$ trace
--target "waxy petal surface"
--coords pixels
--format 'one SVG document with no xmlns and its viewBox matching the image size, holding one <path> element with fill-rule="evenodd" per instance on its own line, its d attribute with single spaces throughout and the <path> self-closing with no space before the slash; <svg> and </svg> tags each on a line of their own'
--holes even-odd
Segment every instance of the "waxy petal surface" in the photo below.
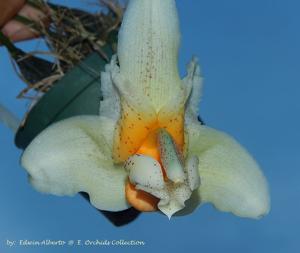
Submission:
<svg viewBox="0 0 300 253">
<path fill-rule="evenodd" d="M 268 213 L 270 208 L 270 202 L 267 182 L 262 172 L 255 161 L 245 149 L 232 138 L 226 134 L 208 127 L 198 124 L 192 124 L 188 126 L 189 145 L 188 150 L 190 155 L 197 155 L 199 159 L 199 172 L 201 179 L 201 184 L 198 190 L 199 198 L 194 198 L 200 203 L 208 202 L 213 204 L 217 208 L 222 211 L 231 212 L 237 216 L 253 218 L 259 218 Z"/>
<path fill-rule="evenodd" d="M 54 194 L 60 196 L 65 195 L 72 196 L 79 192 L 85 192 L 89 194 L 91 203 L 100 210 L 117 211 L 123 210 L 129 207 L 125 198 L 124 188 L 127 175 L 123 167 L 115 166 L 112 159 L 112 143 L 114 126 L 111 119 L 95 116 L 77 116 L 56 123 L 47 128 L 37 136 L 27 148 L 23 154 L 21 161 L 22 166 L 26 169 L 29 174 L 29 179 L 34 188 L 41 192 Z"/>
</svg>

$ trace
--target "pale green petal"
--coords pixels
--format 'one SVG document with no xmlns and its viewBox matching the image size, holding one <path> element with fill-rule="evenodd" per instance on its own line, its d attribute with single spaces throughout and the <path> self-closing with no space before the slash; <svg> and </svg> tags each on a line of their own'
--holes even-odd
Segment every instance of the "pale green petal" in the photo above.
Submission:
<svg viewBox="0 0 300 253">
<path fill-rule="evenodd" d="M 199 171 L 201 179 L 201 184 L 198 191 L 200 197 L 199 202 L 210 202 L 219 210 L 231 212 L 241 217 L 258 218 L 268 213 L 270 208 L 270 201 L 267 183 L 263 174 L 254 160 L 246 150 L 242 147 L 233 139 L 226 134 L 199 124 L 192 124 L 188 126 L 189 142 L 189 155 L 196 154 L 199 159 Z"/>
<path fill-rule="evenodd" d="M 96 116 L 79 116 L 61 121 L 50 126 L 34 139 L 24 152 L 21 161 L 23 167 L 28 171 L 30 182 L 38 191 L 58 195 L 67 195 L 71 196 L 79 192 L 86 192 L 89 194 L 91 203 L 97 208 L 102 210 L 117 211 L 123 210 L 129 207 L 126 201 L 124 191 L 125 187 L 126 173 L 122 167 L 114 166 L 112 158 L 112 146 L 114 125 L 110 119 Z"/>
</svg>

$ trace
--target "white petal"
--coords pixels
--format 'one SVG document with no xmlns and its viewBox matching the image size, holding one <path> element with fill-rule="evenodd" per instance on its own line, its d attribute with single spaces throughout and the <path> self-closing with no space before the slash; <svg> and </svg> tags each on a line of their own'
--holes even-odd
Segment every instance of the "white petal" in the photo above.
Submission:
<svg viewBox="0 0 300 253">
<path fill-rule="evenodd" d="M 144 96 L 141 90 L 133 88 L 129 80 L 124 77 L 119 71 L 118 66 L 112 60 L 111 67 L 111 73 L 112 79 L 120 95 L 121 105 L 121 113 L 120 118 L 117 123 L 117 127 L 115 132 L 114 147 L 113 153 L 115 162 L 124 162 L 130 156 L 136 153 L 151 130 L 157 121 L 156 117 L 156 113 L 148 98 Z"/>
<path fill-rule="evenodd" d="M 79 192 L 86 192 L 89 194 L 91 203 L 97 208 L 102 210 L 117 211 L 123 210 L 128 208 L 124 192 L 125 186 L 125 182 L 127 174 L 123 168 L 114 166 L 112 159 L 112 150 L 113 132 L 114 126 L 111 120 L 103 117 L 93 116 L 78 116 L 55 123 L 46 129 L 34 139 L 24 152 L 21 161 L 22 165 L 28 172 L 30 176 L 30 183 L 39 191 L 59 195 L 73 195 Z"/>
<path fill-rule="evenodd" d="M 159 162 L 148 156 L 142 155 L 134 155 L 130 157 L 129 157 L 124 166 L 129 172 L 129 178 L 132 184 L 139 184 L 143 186 L 158 189 L 162 189 L 164 186 L 164 181 L 161 167 L 159 163 Z"/>
<path fill-rule="evenodd" d="M 197 118 L 199 114 L 199 104 L 202 94 L 202 79 L 200 71 L 200 67 L 198 63 L 198 59 L 194 56 L 187 67 L 187 75 L 183 80 L 183 82 L 188 88 L 190 85 L 192 90 L 190 96 L 187 103 L 186 114 L 186 120 L 190 122 L 191 121 L 197 120 Z"/>
<path fill-rule="evenodd" d="M 178 52 L 180 35 L 176 5 L 174 0 L 131 0 L 127 7 L 119 34 L 118 49 L 118 55 L 121 73 L 125 79 L 129 80 L 133 90 L 141 90 L 150 100 L 157 112 L 174 94 L 177 94 L 181 84 L 178 71 Z"/>
<path fill-rule="evenodd" d="M 101 93 L 104 99 L 100 101 L 100 108 L 99 115 L 102 116 L 110 118 L 116 121 L 119 119 L 120 115 L 120 100 L 119 95 L 116 88 L 113 83 L 112 78 L 112 72 L 115 71 L 116 61 L 116 56 L 113 56 L 110 63 L 105 65 L 105 71 L 101 73 Z"/>
<path fill-rule="evenodd" d="M 198 190 L 202 202 L 210 202 L 219 209 L 223 211 L 228 211 L 242 217 L 258 218 L 268 213 L 270 208 L 270 203 L 267 183 L 263 174 L 254 160 L 246 150 L 242 147 L 233 139 L 226 134 L 215 130 L 208 127 L 194 124 L 188 126 L 189 140 L 189 155 L 198 155 L 199 161 L 199 170 L 201 178 L 201 185 Z"/>
<path fill-rule="evenodd" d="M 148 97 L 144 95 L 142 91 L 139 89 L 134 89 L 133 85 L 131 83 L 130 79 L 126 78 L 126 76 L 121 74 L 119 71 L 119 69 L 116 64 L 115 66 L 111 73 L 112 79 L 114 84 L 117 88 L 120 94 L 121 98 L 127 102 L 131 107 L 138 111 L 144 112 L 150 115 L 155 116 L 155 111 L 152 107 L 151 103 L 148 98 Z"/>
</svg>

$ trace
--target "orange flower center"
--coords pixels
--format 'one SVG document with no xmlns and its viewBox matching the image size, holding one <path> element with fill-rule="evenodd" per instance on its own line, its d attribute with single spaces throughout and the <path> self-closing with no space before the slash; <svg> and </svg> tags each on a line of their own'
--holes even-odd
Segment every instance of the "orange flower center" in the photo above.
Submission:
<svg viewBox="0 0 300 253">
<path fill-rule="evenodd" d="M 159 199 L 148 193 L 144 191 L 135 189 L 135 186 L 128 180 L 125 188 L 126 198 L 129 204 L 135 208 L 140 211 L 146 212 L 157 211 L 157 206 Z M 160 127 L 156 127 L 155 129 L 151 131 L 136 153 L 136 154 L 140 154 L 144 155 L 149 156 L 158 161 L 161 165 L 162 171 L 165 179 L 166 178 L 166 174 L 161 162 L 159 150 L 157 140 L 157 129 Z M 176 136 L 179 140 L 183 138 L 183 132 L 184 131 L 180 131 L 182 136 Z M 183 145 L 178 145 L 181 150 Z"/>
</svg>

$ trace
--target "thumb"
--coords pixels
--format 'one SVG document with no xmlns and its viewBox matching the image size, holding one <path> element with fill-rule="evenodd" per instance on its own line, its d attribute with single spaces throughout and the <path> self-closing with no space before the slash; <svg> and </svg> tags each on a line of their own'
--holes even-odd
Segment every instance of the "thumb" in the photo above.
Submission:
<svg viewBox="0 0 300 253">
<path fill-rule="evenodd" d="M 25 3 L 25 0 L 1 0 L 0 3 L 0 28 L 15 16 L 21 9 Z"/>
</svg>

